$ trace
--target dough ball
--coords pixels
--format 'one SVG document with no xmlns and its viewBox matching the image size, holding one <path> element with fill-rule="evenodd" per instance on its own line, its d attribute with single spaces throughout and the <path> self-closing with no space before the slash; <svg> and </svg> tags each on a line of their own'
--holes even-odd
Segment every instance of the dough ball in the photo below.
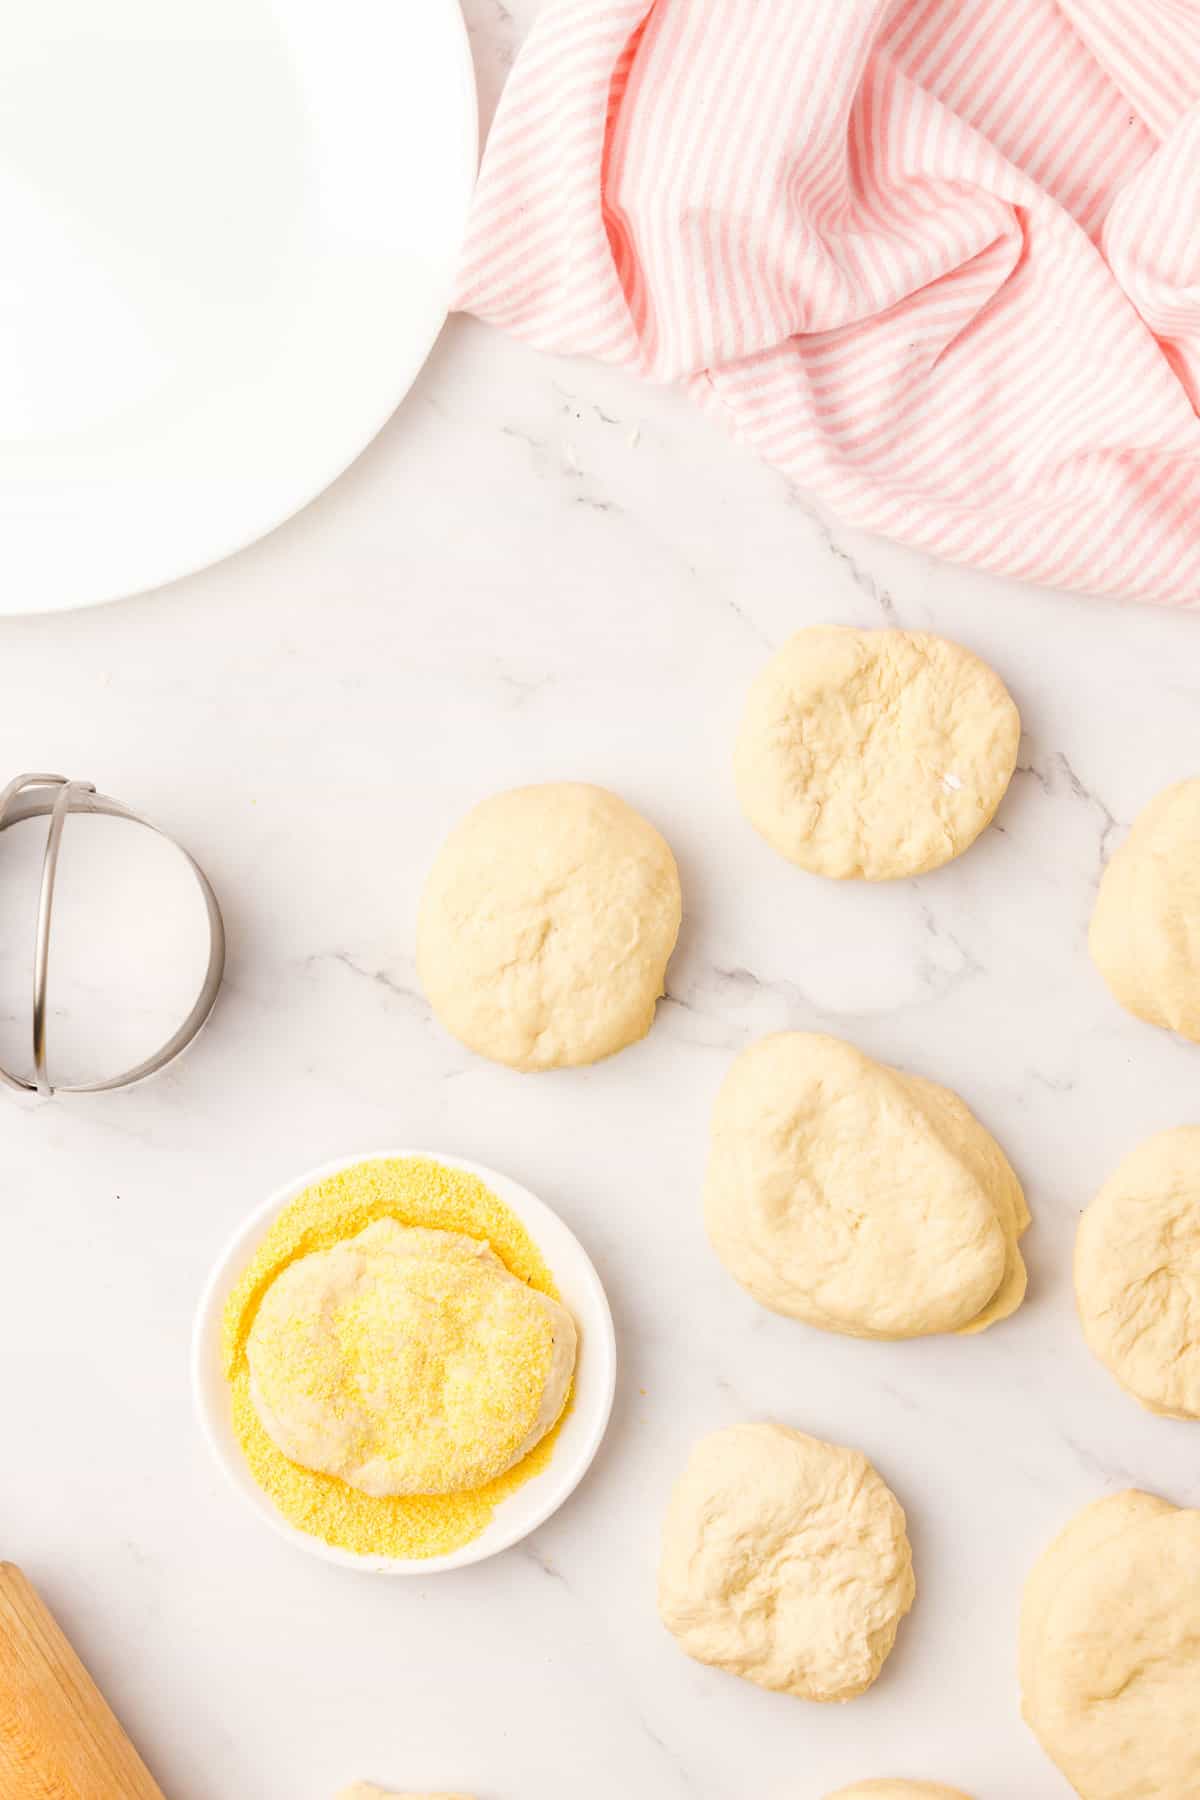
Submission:
<svg viewBox="0 0 1200 1800">
<path fill-rule="evenodd" d="M 754 1423 L 719 1430 L 698 1442 L 668 1506 L 659 1579 L 659 1611 L 686 1654 L 767 1687 L 813 1701 L 841 1701 L 864 1692 L 878 1676 L 916 1592 L 904 1514 L 895 1497 L 862 1453 L 828 1444 L 778 1424 Z"/>
<path fill-rule="evenodd" d="M 512 1276 L 484 1242 L 453 1233 L 402 1226 L 385 1218 L 342 1243 L 294 1261 L 272 1282 L 262 1299 L 247 1341 L 251 1397 L 264 1429 L 287 1458 L 373 1496 L 456 1493 L 479 1487 L 517 1464 L 551 1429 L 567 1403 L 578 1334 L 564 1307 Z"/>
<path fill-rule="evenodd" d="M 1022 1691 L 1031 1694 L 1035 1685 L 1035 1666 L 1050 1605 L 1065 1575 L 1093 1555 L 1101 1552 L 1131 1526 L 1175 1510 L 1166 1500 L 1137 1490 L 1128 1490 L 1092 1503 L 1074 1518 L 1045 1551 L 1027 1579 L 1021 1611 L 1019 1655 L 1019 1668 Z"/>
<path fill-rule="evenodd" d="M 735 771 L 742 808 L 753 825 L 778 852 L 809 871 L 834 878 L 893 879 L 933 870 L 965 851 L 993 818 L 1016 767 L 1020 725 L 1018 710 L 998 676 L 969 650 L 929 634 L 829 626 L 806 629 L 791 638 L 764 669 L 752 688 L 736 750 Z"/>
<path fill-rule="evenodd" d="M 1021 1673 L 1024 1716 L 1048 1754 L 1083 1800 L 1184 1800 L 1200 1791 L 1200 1512 L 1180 1510 L 1154 1497 L 1133 1492 L 1106 1499 L 1081 1513 L 1047 1551 L 1028 1579 L 1022 1620 Z"/>
<path fill-rule="evenodd" d="M 714 1111 L 705 1205 L 709 1239 L 730 1272 L 763 1305 L 821 1328 L 861 1337 L 902 1338 L 942 1332 L 975 1332 L 1015 1311 L 1024 1296 L 1027 1278 L 1017 1242 L 1031 1220 L 1020 1185 L 999 1147 L 955 1093 L 879 1064 L 838 1038 L 813 1034 L 781 1033 L 758 1041 L 736 1059 L 720 1090 Z"/>
<path fill-rule="evenodd" d="M 420 911 L 417 954 L 419 976 L 434 1011 L 447 1029 L 479 1054 L 519 1069 L 532 1071 L 595 1062 L 644 1037 L 652 1022 L 682 918 L 679 877 L 671 850 L 657 831 L 617 796 L 595 786 L 561 783 L 512 790 L 485 800 L 458 825 L 440 851 L 428 879 Z"/>
<path fill-rule="evenodd" d="M 1122 1386 L 1151 1411 L 1178 1418 L 1200 1419 L 1200 1127 L 1186 1127 L 1154 1136 L 1125 1159 L 1081 1217 L 1076 1240 L 1074 1285 L 1086 1342 Z"/>
<path fill-rule="evenodd" d="M 914 1781 L 883 1779 L 853 1785 L 829 1796 L 827 1800 L 972 1800 L 960 1790 L 937 1784 Z"/>
<path fill-rule="evenodd" d="M 337 1800 L 471 1800 L 471 1797 L 462 1794 L 430 1793 L 400 1793 L 384 1789 L 370 1782 L 358 1782 L 345 1789 L 337 1796 Z"/>
<path fill-rule="evenodd" d="M 1093 959 L 1117 1001 L 1137 1017 L 1200 1042 L 1200 778 L 1180 783 L 1157 796 L 1138 817 L 1126 842 L 1114 854 L 1104 872 L 1090 928 L 1089 945 Z"/>
<path fill-rule="evenodd" d="M 337 1796 L 337 1800 L 471 1800 L 470 1796 L 459 1794 L 437 1793 L 401 1793 L 384 1789 L 370 1782 L 358 1782 L 345 1789 Z"/>
</svg>

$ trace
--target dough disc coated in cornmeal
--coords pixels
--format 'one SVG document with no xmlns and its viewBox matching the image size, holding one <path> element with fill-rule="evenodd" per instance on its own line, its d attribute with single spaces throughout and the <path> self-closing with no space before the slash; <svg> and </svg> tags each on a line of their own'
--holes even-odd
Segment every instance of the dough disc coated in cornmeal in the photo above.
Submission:
<svg viewBox="0 0 1200 1800">
<path fill-rule="evenodd" d="M 1141 1145 L 1123 1161 L 1081 1217 L 1076 1240 L 1074 1285 L 1086 1342 L 1119 1383 L 1151 1411 L 1178 1418 L 1200 1419 L 1200 1127 L 1187 1127 L 1159 1134 Z"/>
<path fill-rule="evenodd" d="M 1104 1499 L 1078 1515 L 1043 1556 L 1028 1580 L 1022 1617 L 1020 1666 L 1024 1716 L 1046 1751 L 1083 1800 L 1188 1800 L 1200 1789 L 1200 1512 L 1178 1509 L 1150 1495 L 1133 1492 Z"/>
<path fill-rule="evenodd" d="M 1126 842 L 1112 855 L 1102 880 L 1089 932 L 1090 954 L 1118 1002 L 1137 1017 L 1200 1042 L 1200 778 L 1182 782 L 1158 795 L 1139 815 Z"/>
<path fill-rule="evenodd" d="M 900 1338 L 944 1332 L 975 1332 L 1015 1311 L 1025 1294 L 1026 1276 L 1017 1241 L 1030 1222 L 1021 1187 L 1000 1148 L 957 1096 L 931 1082 L 880 1065 L 840 1039 L 817 1034 L 780 1033 L 755 1042 L 734 1061 L 714 1106 L 705 1206 L 708 1233 L 719 1256 L 738 1281 L 763 1305 L 816 1326 L 859 1337 Z"/>
<path fill-rule="evenodd" d="M 335 1476 L 370 1496 L 459 1493 L 484 1485 L 518 1463 L 552 1428 L 567 1401 L 578 1339 L 573 1321 L 561 1304 L 516 1279 L 480 1239 L 380 1220 L 352 1238 L 289 1264 L 264 1293 L 247 1341 L 252 1400 L 265 1430 L 285 1456 L 303 1467 Z"/>
<path fill-rule="evenodd" d="M 459 823 L 436 857 L 421 903 L 417 950 L 418 974 L 435 1013 L 448 1030 L 482 1056 L 528 1072 L 591 1063 L 626 1047 L 649 1031 L 681 922 L 681 888 L 673 854 L 659 833 L 620 798 L 596 786 L 562 783 L 511 790 L 488 798 Z"/>
<path fill-rule="evenodd" d="M 900 1504 L 864 1455 L 775 1424 L 754 1422 L 717 1431 L 698 1442 L 667 1507 L 659 1579 L 659 1614 L 686 1654 L 772 1689 L 815 1701 L 843 1701 L 865 1691 L 876 1679 L 916 1593 L 910 1549 Z"/>
<path fill-rule="evenodd" d="M 781 854 L 813 873 L 835 878 L 894 879 L 933 870 L 965 851 L 995 815 L 1015 768 L 1020 732 L 1020 714 L 1000 679 L 985 663 L 962 647 L 930 634 L 827 626 L 805 629 L 791 638 L 764 669 L 751 690 L 736 750 L 735 771 L 742 808 L 755 828 Z"/>
<path fill-rule="evenodd" d="M 963 1791 L 942 1785 L 916 1781 L 874 1780 L 844 1788 L 829 1796 L 826 1800 L 972 1800 Z"/>
</svg>

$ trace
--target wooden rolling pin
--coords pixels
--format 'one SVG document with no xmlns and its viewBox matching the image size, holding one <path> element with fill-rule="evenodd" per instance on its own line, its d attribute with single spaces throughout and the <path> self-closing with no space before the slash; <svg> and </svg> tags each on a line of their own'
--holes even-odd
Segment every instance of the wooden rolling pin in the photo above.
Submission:
<svg viewBox="0 0 1200 1800">
<path fill-rule="evenodd" d="M 0 1795 L 5 1800 L 165 1800 L 162 1794 L 70 1644 L 28 1580 L 15 1565 L 0 1562 Z"/>
</svg>

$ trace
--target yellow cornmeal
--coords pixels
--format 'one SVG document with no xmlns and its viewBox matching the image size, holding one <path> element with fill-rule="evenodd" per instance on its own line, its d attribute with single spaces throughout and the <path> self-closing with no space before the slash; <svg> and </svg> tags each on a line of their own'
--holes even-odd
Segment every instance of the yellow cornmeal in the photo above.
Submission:
<svg viewBox="0 0 1200 1800">
<path fill-rule="evenodd" d="M 576 1336 L 563 1308 L 510 1273 L 482 1240 L 380 1220 L 352 1238 L 303 1258 L 281 1272 L 264 1294 L 246 1341 L 251 1396 L 268 1436 L 289 1459 L 375 1496 L 454 1494 L 480 1486 L 512 1467 L 555 1420 L 566 1393 Z M 567 1340 L 556 1357 L 556 1324 Z"/>
<path fill-rule="evenodd" d="M 246 1342 L 263 1295 L 283 1270 L 303 1256 L 329 1248 L 383 1218 L 483 1239 L 514 1276 L 555 1299 L 560 1298 L 547 1265 L 521 1222 L 477 1177 L 420 1158 L 359 1163 L 302 1192 L 274 1221 L 227 1303 L 223 1323 L 224 1367 L 231 1386 L 234 1429 L 253 1476 L 291 1524 L 338 1547 L 363 1554 L 416 1558 L 444 1554 L 471 1542 L 486 1528 L 498 1503 L 547 1466 L 570 1401 L 557 1425 L 522 1462 L 485 1486 L 453 1495 L 376 1498 L 289 1461 L 269 1438 L 259 1420 L 250 1395 Z"/>
</svg>

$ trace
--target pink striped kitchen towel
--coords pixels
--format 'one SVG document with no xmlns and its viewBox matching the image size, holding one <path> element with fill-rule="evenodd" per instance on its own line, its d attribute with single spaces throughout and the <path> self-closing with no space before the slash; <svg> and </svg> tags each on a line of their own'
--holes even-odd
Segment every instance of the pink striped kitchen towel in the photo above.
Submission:
<svg viewBox="0 0 1200 1800">
<path fill-rule="evenodd" d="M 506 87 L 484 161 L 457 303 L 544 349 L 593 356 L 661 382 L 681 381 L 726 416 L 741 439 L 849 521 L 954 559 L 1045 583 L 1182 604 L 1200 601 L 1200 0 L 547 0 Z"/>
</svg>

